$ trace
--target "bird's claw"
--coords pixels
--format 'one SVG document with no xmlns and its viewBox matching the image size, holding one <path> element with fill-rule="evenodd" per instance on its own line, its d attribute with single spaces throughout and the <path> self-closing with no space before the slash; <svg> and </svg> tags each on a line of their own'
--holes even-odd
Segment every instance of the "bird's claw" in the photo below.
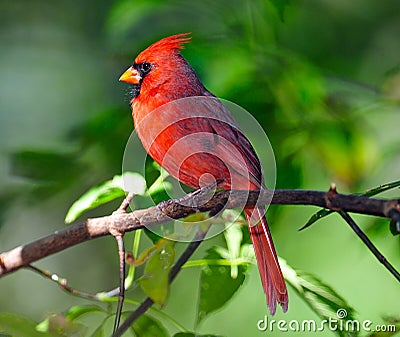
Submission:
<svg viewBox="0 0 400 337">
<path fill-rule="evenodd" d="M 157 210 L 156 213 L 156 218 L 158 219 L 162 216 L 164 216 L 168 214 L 163 210 L 167 207 L 174 203 L 175 203 L 175 199 L 168 199 L 170 200 L 166 200 L 162 201 L 156 205 Z"/>
<path fill-rule="evenodd" d="M 196 213 L 201 211 L 201 207 L 204 202 L 205 201 L 198 197 L 207 195 L 211 191 L 219 184 L 215 183 L 208 186 L 202 187 L 180 198 L 176 199 L 172 199 L 160 202 L 157 206 L 158 211 L 156 215 L 158 219 L 161 214 L 171 216 L 165 210 L 165 208 L 170 207 L 175 204 L 176 205 L 187 207 L 194 210 Z M 217 207 L 215 211 L 211 211 L 214 215 L 220 212 L 223 207 L 223 204 L 221 207 Z M 201 201 L 201 204 L 198 202 Z"/>
</svg>

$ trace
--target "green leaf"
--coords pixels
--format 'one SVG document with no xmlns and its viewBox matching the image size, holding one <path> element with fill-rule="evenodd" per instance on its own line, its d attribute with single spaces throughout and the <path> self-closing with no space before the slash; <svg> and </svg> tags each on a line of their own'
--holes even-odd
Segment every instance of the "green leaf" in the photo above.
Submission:
<svg viewBox="0 0 400 337">
<path fill-rule="evenodd" d="M 204 335 L 200 335 L 190 332 L 178 332 L 180 333 L 176 333 L 173 337 L 224 337 L 221 335 L 208 335 L 210 334 Z"/>
<path fill-rule="evenodd" d="M 229 259 L 232 260 L 239 258 L 240 254 L 242 240 L 243 238 L 241 226 L 238 222 L 229 222 L 229 218 L 235 220 L 241 215 L 237 211 L 231 210 L 226 210 L 224 213 L 224 217 L 227 217 L 228 221 L 225 229 L 224 234 L 229 254 Z M 231 270 L 231 277 L 235 279 L 238 275 L 238 266 L 232 263 Z"/>
<path fill-rule="evenodd" d="M 313 224 L 320 219 L 334 212 L 333 211 L 328 209 L 326 209 L 324 208 L 313 214 L 306 224 L 299 229 L 299 231 L 301 231 L 307 228 Z"/>
<path fill-rule="evenodd" d="M 174 248 L 175 242 L 170 240 L 162 239 L 157 242 L 153 251 L 145 267 L 144 273 L 142 277 L 139 281 L 141 287 L 146 294 L 148 296 L 156 303 L 162 305 L 166 302 L 169 290 L 169 273 L 174 261 L 175 254 L 175 250 Z"/>
<path fill-rule="evenodd" d="M 286 261 L 280 258 L 279 261 L 286 281 L 310 307 L 317 315 L 324 319 L 332 318 L 333 319 L 354 320 L 354 309 L 347 303 L 345 299 L 341 296 L 331 287 L 312 274 L 291 268 L 286 262 Z"/>
<path fill-rule="evenodd" d="M 218 266 L 210 265 L 203 268 L 201 272 L 199 294 L 199 298 L 197 312 L 197 325 L 208 315 L 212 312 L 219 309 L 228 302 L 243 283 L 245 279 L 245 266 L 238 266 L 238 274 L 235 279 L 230 276 L 230 266 Z M 210 249 L 207 253 L 205 257 L 206 260 L 217 260 L 221 258 L 220 254 L 214 249 Z"/>
<path fill-rule="evenodd" d="M 397 181 L 385 184 L 379 186 L 368 190 L 364 193 L 362 195 L 370 197 L 376 195 L 397 187 L 400 187 L 400 180 Z"/>
<path fill-rule="evenodd" d="M 59 314 L 53 314 L 48 316 L 45 320 L 36 325 L 36 330 L 42 332 L 48 332 L 55 336 L 62 336 L 69 337 L 67 336 L 81 337 L 85 336 L 85 331 L 86 333 L 87 327 L 80 323 L 70 321 L 65 315 Z"/>
<path fill-rule="evenodd" d="M 91 335 L 91 337 L 102 337 L 104 336 L 104 332 L 103 327 L 104 324 L 103 324 L 95 330 Z"/>
<path fill-rule="evenodd" d="M 65 220 L 66 224 L 73 222 L 81 215 L 91 209 L 95 208 L 125 195 L 126 192 L 132 192 L 138 195 L 144 195 L 146 190 L 145 180 L 140 174 L 133 172 L 126 172 L 122 175 L 117 175 L 112 179 L 93 187 L 79 198 L 77 201 L 75 201 L 67 213 Z"/>
<path fill-rule="evenodd" d="M 22 316 L 10 313 L 0 313 L 0 335 L 3 334 L 18 337 L 54 337 L 60 335 L 55 335 L 48 332 L 41 332 L 36 329 L 36 322 Z"/>
<path fill-rule="evenodd" d="M 107 315 L 100 324 L 93 332 L 90 336 L 91 337 L 102 337 L 106 335 L 104 329 L 104 327 L 107 322 L 107 320 L 112 316 Z"/>
<path fill-rule="evenodd" d="M 162 337 L 168 337 L 169 335 L 167 331 L 163 325 L 157 320 L 153 318 L 148 315 L 142 315 L 131 327 L 131 329 L 134 333 L 136 337 L 155 337 L 153 336 Z"/>
<path fill-rule="evenodd" d="M 93 312 L 102 313 L 106 313 L 106 311 L 100 307 L 96 306 L 81 306 L 77 305 L 79 306 L 74 306 L 68 309 L 69 310 L 65 313 L 65 317 L 69 320 L 72 321 L 88 313 L 95 313 Z"/>
</svg>

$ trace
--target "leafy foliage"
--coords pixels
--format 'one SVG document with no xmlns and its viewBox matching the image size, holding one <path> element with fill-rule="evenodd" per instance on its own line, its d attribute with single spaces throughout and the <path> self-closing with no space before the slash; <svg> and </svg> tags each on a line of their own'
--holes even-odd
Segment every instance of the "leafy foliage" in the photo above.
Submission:
<svg viewBox="0 0 400 337">
<path fill-rule="evenodd" d="M 111 180 L 106 181 L 98 185 L 93 187 L 73 203 L 66 216 L 65 221 L 66 223 L 70 223 L 76 220 L 81 215 L 89 210 L 100 206 L 125 195 L 125 193 L 131 192 L 138 195 L 143 195 L 145 192 L 145 180 L 140 174 L 132 172 L 126 172 L 122 175 L 116 176 Z"/>
<path fill-rule="evenodd" d="M 166 302 L 169 291 L 169 273 L 173 263 L 175 255 L 174 242 L 164 239 L 158 241 L 154 247 L 154 249 L 150 254 L 142 277 L 139 281 L 142 289 L 155 303 L 162 305 Z"/>
<path fill-rule="evenodd" d="M 238 213 L 232 210 L 223 212 L 225 216 L 228 216 L 228 220 L 226 223 L 226 228 L 224 232 L 225 239 L 227 246 L 227 252 L 220 248 L 218 250 L 219 254 L 228 260 L 234 261 L 240 257 L 242 240 L 243 238 L 241 227 L 242 227 L 240 223 L 236 222 L 232 223 L 229 222 L 229 215 L 235 219 L 240 219 Z M 231 278 L 236 279 L 238 275 L 238 266 L 232 263 L 231 268 Z"/>
<path fill-rule="evenodd" d="M 68 310 L 65 314 L 66 319 L 72 321 L 77 319 L 84 315 L 91 313 L 105 313 L 105 310 L 98 306 L 86 306 L 81 305 L 77 306 L 74 306 L 68 309 Z"/>
<path fill-rule="evenodd" d="M 41 332 L 36 329 L 36 323 L 33 321 L 20 315 L 8 313 L 0 313 L 0 333 L 6 336 L 34 337 L 54 337 L 54 335 L 48 332 Z"/>
<path fill-rule="evenodd" d="M 62 314 L 51 314 L 43 321 L 36 326 L 36 330 L 42 332 L 46 333 L 50 333 L 57 336 L 71 336 L 84 337 L 86 333 L 87 327 L 77 321 L 71 320 L 66 316 Z"/>
<path fill-rule="evenodd" d="M 168 337 L 169 335 L 167 331 L 160 322 L 156 320 L 148 315 L 143 315 L 132 325 L 131 330 L 135 336 L 140 337 L 151 337 L 155 336 L 160 337 Z"/>
<path fill-rule="evenodd" d="M 348 321 L 355 320 L 355 310 L 348 304 L 346 300 L 335 291 L 332 287 L 321 281 L 318 277 L 306 272 L 295 270 L 287 265 L 286 261 L 280 259 L 280 264 L 281 264 L 285 279 L 288 283 L 312 309 L 315 313 L 323 319 L 331 319 Z M 339 329 L 338 333 L 344 336 L 344 332 Z"/>
<path fill-rule="evenodd" d="M 202 268 L 200 280 L 199 299 L 197 313 L 197 325 L 209 314 L 225 305 L 243 283 L 245 279 L 245 268 L 239 265 L 236 278 L 232 278 L 230 274 L 230 269 L 228 266 L 216 265 L 211 264 Z M 214 249 L 210 249 L 204 258 L 207 260 L 216 260 L 221 259 L 221 255 Z"/>
</svg>

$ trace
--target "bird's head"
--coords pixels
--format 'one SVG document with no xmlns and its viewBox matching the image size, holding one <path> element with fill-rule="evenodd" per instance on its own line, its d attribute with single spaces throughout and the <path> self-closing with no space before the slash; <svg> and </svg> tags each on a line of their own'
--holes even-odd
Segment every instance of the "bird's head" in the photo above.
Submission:
<svg viewBox="0 0 400 337">
<path fill-rule="evenodd" d="M 200 95 L 199 87 L 204 88 L 191 67 L 182 56 L 180 52 L 184 44 L 190 41 L 189 33 L 184 33 L 167 37 L 156 42 L 140 53 L 135 59 L 132 66 L 127 69 L 121 76 L 119 80 L 133 85 L 132 96 L 132 101 L 140 95 L 148 99 L 157 95 L 161 95 L 167 101 L 189 96 Z"/>
</svg>

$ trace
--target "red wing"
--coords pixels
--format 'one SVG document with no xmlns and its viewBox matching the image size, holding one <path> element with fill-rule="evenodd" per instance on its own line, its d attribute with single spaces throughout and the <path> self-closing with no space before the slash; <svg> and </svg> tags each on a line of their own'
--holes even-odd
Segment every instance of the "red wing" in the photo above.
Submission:
<svg viewBox="0 0 400 337">
<path fill-rule="evenodd" d="M 152 113 L 154 118 L 143 119 L 141 124 L 137 125 L 137 130 L 145 148 L 155 160 L 173 176 L 189 186 L 198 187 L 198 179 L 206 173 L 210 173 L 215 179 L 226 181 L 225 187 L 236 189 L 258 189 L 263 186 L 263 176 L 260 162 L 251 144 L 241 131 L 230 113 L 217 98 L 200 96 L 174 101 L 159 108 Z"/>
</svg>

